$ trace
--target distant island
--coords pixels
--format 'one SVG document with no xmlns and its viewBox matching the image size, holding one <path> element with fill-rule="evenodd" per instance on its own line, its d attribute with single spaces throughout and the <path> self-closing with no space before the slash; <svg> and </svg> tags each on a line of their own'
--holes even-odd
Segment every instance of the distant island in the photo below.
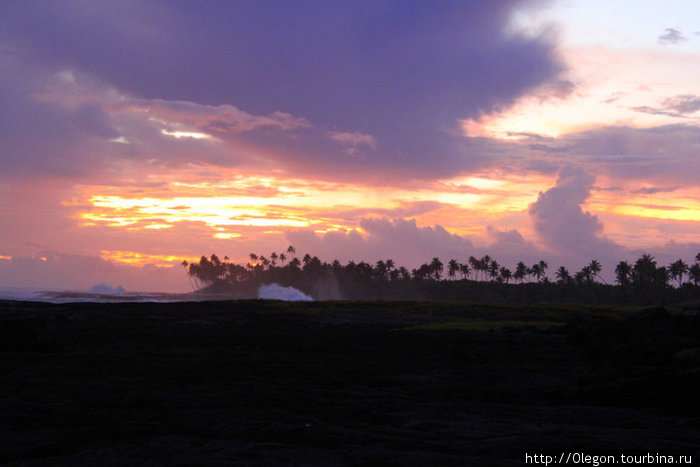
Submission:
<svg viewBox="0 0 700 467">
<path fill-rule="evenodd" d="M 601 264 L 595 259 L 578 271 L 572 272 L 562 265 L 555 270 L 553 280 L 547 273 L 549 265 L 543 260 L 529 266 L 520 261 L 512 270 L 488 255 L 478 258 L 471 256 L 464 262 L 452 259 L 445 263 L 438 257 L 411 270 L 398 265 L 391 259 L 379 260 L 373 265 L 363 261 L 341 264 L 337 259 L 329 263 L 309 254 L 298 257 L 292 245 L 284 252 L 266 255 L 251 253 L 247 264 L 238 264 L 213 254 L 209 257 L 202 256 L 198 262 L 182 262 L 194 289 L 199 292 L 227 295 L 233 298 L 256 298 L 259 286 L 275 283 L 285 287 L 293 287 L 318 300 L 392 300 L 471 301 L 502 303 L 573 302 L 585 303 L 656 304 L 695 302 L 700 300 L 700 252 L 691 264 L 680 259 L 668 265 L 659 265 L 653 256 L 645 253 L 634 262 L 620 261 L 615 268 L 615 284 L 610 284 L 601 279 Z"/>
</svg>

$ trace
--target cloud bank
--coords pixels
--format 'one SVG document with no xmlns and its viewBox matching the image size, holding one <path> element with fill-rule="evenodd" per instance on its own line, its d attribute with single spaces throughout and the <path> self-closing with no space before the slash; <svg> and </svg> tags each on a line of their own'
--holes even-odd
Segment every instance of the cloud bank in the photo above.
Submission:
<svg viewBox="0 0 700 467">
<path fill-rule="evenodd" d="M 128 3 L 117 5 L 72 0 L 64 2 L 37 2 L 27 5 L 4 4 L 0 13 L 0 59 L 5 69 L 0 97 L 6 169 L 28 176 L 42 170 L 46 173 L 76 175 L 93 165 L 114 163 L 115 159 L 156 159 L 193 157 L 228 165 L 267 159 L 288 169 L 330 177 L 340 168 L 359 177 L 381 172 L 386 176 L 438 177 L 487 165 L 490 159 L 460 135 L 458 121 L 507 107 L 525 93 L 549 83 L 557 88 L 564 66 L 557 55 L 552 34 L 528 35 L 512 30 L 510 18 L 514 9 L 530 7 L 527 1 L 440 2 L 439 6 L 422 2 L 361 1 L 342 4 L 310 2 L 184 2 L 157 4 Z M 208 133 L 228 144 L 207 146 L 207 141 L 171 140 L 160 131 L 169 123 Z M 49 87 L 59 94 L 37 98 Z"/>
</svg>

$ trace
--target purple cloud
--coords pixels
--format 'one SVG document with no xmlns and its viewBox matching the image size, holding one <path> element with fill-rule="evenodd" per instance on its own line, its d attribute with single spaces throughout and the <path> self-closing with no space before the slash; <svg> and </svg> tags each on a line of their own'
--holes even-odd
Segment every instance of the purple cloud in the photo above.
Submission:
<svg viewBox="0 0 700 467">
<path fill-rule="evenodd" d="M 673 28 L 666 28 L 663 34 L 658 37 L 659 44 L 666 45 L 672 44 L 673 45 L 678 44 L 687 40 L 680 30 Z"/>
<path fill-rule="evenodd" d="M 537 201 L 530 205 L 529 212 L 535 232 L 546 249 L 553 252 L 558 256 L 571 258 L 605 256 L 613 250 L 620 248 L 602 236 L 603 226 L 598 217 L 582 209 L 581 205 L 587 200 L 593 187 L 594 177 L 585 172 L 581 167 L 567 167 L 561 169 L 555 187 L 539 194 Z"/>
<path fill-rule="evenodd" d="M 325 259 L 337 258 L 342 261 L 352 260 L 374 262 L 380 259 L 391 258 L 408 267 L 414 267 L 437 255 L 447 258 L 465 258 L 473 248 L 471 241 L 464 237 L 450 233 L 440 225 L 429 227 L 419 227 L 413 219 L 364 218 L 359 223 L 365 235 L 356 230 L 345 232 L 329 232 L 320 236 L 309 230 L 288 231 L 285 238 L 294 245 L 299 252 L 309 252 Z"/>
<path fill-rule="evenodd" d="M 700 97 L 690 94 L 686 94 L 684 95 L 678 95 L 664 100 L 660 108 L 645 106 L 634 107 L 631 109 L 639 112 L 660 115 L 665 115 L 680 118 L 686 117 L 700 110 Z"/>
<path fill-rule="evenodd" d="M 645 194 L 650 195 L 660 193 L 664 193 L 676 191 L 679 187 L 675 186 L 673 187 L 643 187 L 638 189 L 631 192 L 633 194 Z"/>
<path fill-rule="evenodd" d="M 233 161 L 216 155 L 227 165 L 264 154 L 289 170 L 312 171 L 315 176 L 333 176 L 339 169 L 356 178 L 380 172 L 429 178 L 467 171 L 491 163 L 476 143 L 467 141 L 458 131 L 458 120 L 506 108 L 518 98 L 544 84 L 564 93 L 570 92 L 571 84 L 559 78 L 564 65 L 557 59 L 552 37 L 505 34 L 513 10 L 532 3 L 518 0 L 425 3 L 378 1 L 335 3 L 269 1 L 259 2 L 181 2 L 159 3 L 123 2 L 118 5 L 74 0 L 62 2 L 5 3 L 0 9 L 0 61 L 11 55 L 21 62 L 22 71 L 15 73 L 20 81 L 30 74 L 43 78 L 71 69 L 127 96 L 143 100 L 150 107 L 187 106 L 182 112 L 225 114 L 221 120 L 210 116 L 205 126 L 229 143 Z M 74 141 L 84 141 L 84 133 L 109 141 L 115 130 L 113 110 L 93 106 L 95 128 L 64 128 L 68 121 L 49 111 L 46 118 L 56 119 L 54 133 L 37 137 L 35 146 L 11 148 L 14 153 L 47 153 L 38 144 L 55 147 L 55 172 L 63 162 L 68 173 L 80 164 L 64 154 L 75 154 Z M 240 117 L 268 118 L 275 121 L 310 122 L 311 126 L 296 126 L 292 132 L 278 126 L 261 125 L 241 134 L 240 120 L 230 122 L 231 112 Z M 36 114 L 30 98 L 48 79 L 38 79 L 35 85 L 20 88 L 26 123 Z M 110 152 L 116 157 L 139 157 L 140 153 L 162 154 L 150 147 Z M 0 106 L 6 114 L 12 95 L 1 95 Z M 85 108 L 74 117 L 86 123 Z M 38 164 L 27 163 L 24 169 L 30 173 Z M 204 150 L 180 151 L 200 156 Z M 259 152 L 245 155 L 240 147 Z"/>
<path fill-rule="evenodd" d="M 550 173 L 552 166 L 561 166 L 574 163 L 583 166 L 596 173 L 606 173 L 623 180 L 632 180 L 657 181 L 662 185 L 671 180 L 675 183 L 692 185 L 696 184 L 696 173 L 700 173 L 700 160 L 697 155 L 700 144 L 700 128 L 690 125 L 668 125 L 651 128 L 635 128 L 619 126 L 604 127 L 565 135 L 556 140 L 535 146 L 525 143 L 498 144 L 502 151 L 511 155 L 503 155 L 502 159 L 529 170 Z M 524 145 L 535 151 L 526 158 L 519 157 Z"/>
</svg>

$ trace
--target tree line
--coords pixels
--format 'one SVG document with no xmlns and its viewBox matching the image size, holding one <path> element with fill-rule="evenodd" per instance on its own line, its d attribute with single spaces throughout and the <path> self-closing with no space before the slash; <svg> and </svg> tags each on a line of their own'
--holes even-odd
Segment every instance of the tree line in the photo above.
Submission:
<svg viewBox="0 0 700 467">
<path fill-rule="evenodd" d="M 240 298 L 254 297 L 260 285 L 274 282 L 284 286 L 293 286 L 318 299 L 403 299 L 456 300 L 478 298 L 481 293 L 500 301 L 521 301 L 530 299 L 587 301 L 648 302 L 690 298 L 698 295 L 700 280 L 700 252 L 691 265 L 680 259 L 668 265 L 659 265 L 653 256 L 644 254 L 632 263 L 620 260 L 615 269 L 615 284 L 608 284 L 601 276 L 602 268 L 600 262 L 594 259 L 577 271 L 571 272 L 564 266 L 557 267 L 551 279 L 548 273 L 549 265 L 544 259 L 528 266 L 521 260 L 512 270 L 488 255 L 478 258 L 472 255 L 463 261 L 451 259 L 445 264 L 438 256 L 412 270 L 397 265 L 393 259 L 378 260 L 375 264 L 351 261 L 343 265 L 337 260 L 328 263 L 306 253 L 300 259 L 294 247 L 290 246 L 285 250 L 267 255 L 250 253 L 248 262 L 241 264 L 230 262 L 228 257 L 221 259 L 216 255 L 202 256 L 198 262 L 182 262 L 193 287 L 206 292 L 227 293 Z"/>
</svg>

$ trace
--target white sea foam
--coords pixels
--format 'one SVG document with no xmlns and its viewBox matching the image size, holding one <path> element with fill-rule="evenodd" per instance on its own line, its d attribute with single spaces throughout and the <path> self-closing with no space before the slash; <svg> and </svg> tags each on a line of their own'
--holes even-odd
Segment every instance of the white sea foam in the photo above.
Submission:
<svg viewBox="0 0 700 467">
<path fill-rule="evenodd" d="M 275 283 L 271 284 L 266 284 L 259 287 L 258 294 L 258 298 L 263 299 L 269 299 L 289 301 L 313 301 L 313 298 L 305 294 L 296 288 L 290 287 L 283 287 Z"/>
</svg>

